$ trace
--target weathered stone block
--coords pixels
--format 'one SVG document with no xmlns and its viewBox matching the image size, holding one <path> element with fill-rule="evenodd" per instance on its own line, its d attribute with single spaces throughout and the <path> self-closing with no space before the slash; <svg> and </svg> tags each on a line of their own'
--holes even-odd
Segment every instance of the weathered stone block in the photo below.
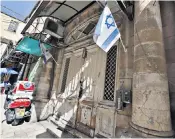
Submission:
<svg viewBox="0 0 175 139">
<path fill-rule="evenodd" d="M 167 92 L 168 88 L 167 78 L 166 74 L 150 73 L 134 73 L 133 76 L 133 89 L 143 90 L 147 90 L 149 86 L 150 90 L 152 88 L 154 90 L 156 89 L 158 91 Z M 133 94 L 134 96 L 134 93 Z M 134 101 L 133 102 L 134 104 Z"/>
<path fill-rule="evenodd" d="M 164 51 L 163 49 L 159 49 L 163 47 L 162 45 L 163 45 L 162 43 L 158 42 L 149 42 L 142 44 L 136 46 L 138 47 L 134 47 L 134 53 L 135 53 L 134 57 L 134 61 L 139 60 L 141 58 L 145 58 L 150 57 L 150 59 L 152 59 L 151 57 L 162 57 L 163 60 L 164 58 Z"/>
<path fill-rule="evenodd" d="M 171 36 L 173 37 L 167 37 L 169 38 L 164 37 L 164 40 L 165 50 L 170 49 L 171 49 L 175 48 L 175 36 Z"/>
<path fill-rule="evenodd" d="M 175 131 L 175 102 L 174 104 L 175 96 L 174 98 L 175 90 L 175 74 L 174 65 L 175 57 L 174 59 L 175 51 L 175 26 L 174 28 L 175 20 L 175 7 L 174 9 L 175 4 L 173 1 L 165 2 L 166 1 L 161 1 L 160 4 L 160 8 L 162 20 L 163 31 L 165 48 L 166 55 L 167 69 L 168 77 L 169 87 L 170 95 L 171 111 L 171 115 L 173 128 Z"/>
<path fill-rule="evenodd" d="M 162 20 L 162 27 L 168 26 L 169 25 L 173 25 L 175 21 L 174 13 L 172 12 L 166 14 L 162 12 L 161 11 L 162 16 L 161 14 Z M 173 7 L 173 9 L 174 9 L 174 8 Z"/>
<path fill-rule="evenodd" d="M 171 126 L 170 114 L 167 109 L 167 111 L 161 111 L 154 109 L 149 109 L 141 107 L 134 106 L 133 110 L 133 114 L 132 121 L 133 123 L 145 128 L 146 128 L 157 131 L 171 131 L 172 127 Z"/>
<path fill-rule="evenodd" d="M 169 78 L 171 77 L 168 78 L 169 82 L 169 87 L 170 93 L 173 92 L 175 92 L 175 78 Z"/>
<path fill-rule="evenodd" d="M 164 27 L 163 26 L 163 30 L 164 36 L 165 38 L 175 36 L 175 26 L 173 25 L 168 25 Z"/>
<path fill-rule="evenodd" d="M 147 90 L 134 90 L 136 89 L 132 90 L 136 93 L 133 94 L 133 103 L 134 101 L 133 105 L 137 104 L 138 107 L 142 107 L 150 109 L 160 110 L 165 111 L 163 110 L 168 110 L 170 103 L 167 103 L 168 99 L 169 101 L 169 96 L 167 96 L 168 92 L 160 91 L 156 91 L 158 92 L 152 91 L 153 90 L 148 87 Z M 157 103 L 152 103 L 154 101 Z"/>
<path fill-rule="evenodd" d="M 173 1 L 166 2 L 164 1 L 160 1 L 160 7 L 161 15 L 166 16 L 170 13 L 175 13 L 175 10 Z M 162 18 L 163 20 L 163 17 Z"/>
<path fill-rule="evenodd" d="M 161 73 L 159 74 L 166 72 L 165 62 L 164 58 L 163 60 L 162 57 L 149 57 L 148 58 L 138 58 L 138 60 L 136 61 L 134 61 L 134 71 L 138 73 L 144 72 L 148 72 L 153 73 L 151 72 L 157 73 Z M 149 58 L 149 60 L 147 59 Z"/>
<path fill-rule="evenodd" d="M 125 89 L 132 90 L 132 78 L 125 78 L 127 79 L 123 78 L 121 78 L 119 79 L 120 85 L 119 85 L 120 87 L 123 83 Z"/>
<path fill-rule="evenodd" d="M 93 115 L 91 118 L 91 123 L 90 127 L 94 129 L 95 129 L 96 125 L 96 115 Z"/>
<path fill-rule="evenodd" d="M 166 54 L 166 59 L 167 63 L 175 63 L 175 49 L 167 49 L 169 50 L 165 50 Z"/>
<path fill-rule="evenodd" d="M 132 114 L 132 105 L 131 104 L 127 104 L 126 107 L 123 108 L 123 111 L 118 111 L 117 113 L 122 116 L 123 115 L 124 116 L 128 116 L 129 118 Z"/>
<path fill-rule="evenodd" d="M 133 74 L 133 69 L 130 69 L 126 67 L 127 68 L 122 69 L 124 68 L 120 69 L 119 74 L 119 78 L 132 78 Z"/>
<path fill-rule="evenodd" d="M 168 78 L 175 78 L 175 63 L 169 63 L 171 64 L 167 64 L 167 70 Z"/>
<path fill-rule="evenodd" d="M 134 43 L 135 46 L 140 45 L 140 43 L 151 42 L 158 42 L 162 43 L 162 32 L 158 29 L 148 29 L 150 28 L 147 29 L 137 30 L 137 34 L 136 32 L 134 38 L 135 38 Z M 139 35 L 139 39 L 138 37 Z"/>
<path fill-rule="evenodd" d="M 122 115 L 118 114 L 116 114 L 116 126 L 122 128 L 128 128 L 129 126 L 129 122 L 131 121 L 131 117 L 129 116 Z"/>
<path fill-rule="evenodd" d="M 135 25 L 137 29 L 137 31 L 139 31 L 143 29 L 144 28 L 150 29 L 150 28 L 154 29 L 153 28 L 157 29 L 155 28 L 159 28 L 157 21 L 155 18 L 156 17 L 150 17 L 148 18 L 143 18 L 142 20 L 138 20 L 135 24 Z"/>
</svg>

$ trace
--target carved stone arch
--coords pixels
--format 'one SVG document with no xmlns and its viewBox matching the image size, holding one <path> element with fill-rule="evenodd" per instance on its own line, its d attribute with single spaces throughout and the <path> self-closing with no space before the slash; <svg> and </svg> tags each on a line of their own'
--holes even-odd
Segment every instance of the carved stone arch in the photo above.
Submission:
<svg viewBox="0 0 175 139">
<path fill-rule="evenodd" d="M 86 37 L 87 35 L 88 34 L 84 34 L 83 32 L 87 27 L 90 23 L 94 23 L 94 28 L 97 22 L 98 22 L 99 14 L 98 15 L 94 15 L 94 16 L 87 19 L 87 18 L 82 22 L 80 23 L 71 30 L 69 34 L 65 37 L 65 43 L 67 44 L 72 43 L 77 40 L 83 37 Z M 90 30 L 88 35 L 90 34 L 92 34 L 92 30 Z"/>
</svg>

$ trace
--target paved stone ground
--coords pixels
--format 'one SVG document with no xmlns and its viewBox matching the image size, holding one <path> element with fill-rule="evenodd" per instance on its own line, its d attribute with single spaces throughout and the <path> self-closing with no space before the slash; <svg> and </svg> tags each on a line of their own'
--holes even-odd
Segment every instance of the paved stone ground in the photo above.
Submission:
<svg viewBox="0 0 175 139">
<path fill-rule="evenodd" d="M 23 124 L 16 126 L 8 125 L 5 120 L 3 123 L 1 122 L 0 137 L 1 138 L 59 138 L 75 138 L 75 136 L 88 138 L 85 135 L 73 129 L 68 132 L 64 132 L 58 129 L 58 126 L 55 125 L 47 121 L 36 122 L 36 115 L 34 110 L 32 113 L 31 121 L 28 123 L 24 122 Z M 117 137 L 121 138 L 125 138 L 140 137 L 125 129 L 126 130 L 118 130 L 117 135 Z M 3 107 L 5 98 L 5 95 L 0 95 L 1 104 L 0 111 L 0 121 L 2 121 L 5 119 L 4 111 Z M 59 123 L 59 126 L 61 126 L 61 123 Z M 50 120 L 52 121 L 52 117 Z M 64 125 L 63 127 L 65 127 Z"/>
<path fill-rule="evenodd" d="M 39 135 L 44 134 L 42 133 L 46 133 L 47 129 L 46 131 L 46 128 L 39 123 L 25 123 L 21 125 L 15 126 L 8 125 L 4 122 L 1 127 L 2 129 L 2 138 L 8 138 L 6 137 L 11 138 L 35 138 Z"/>
<path fill-rule="evenodd" d="M 23 124 L 16 126 L 9 125 L 4 121 L 2 120 L 5 120 L 4 110 L 3 108 L 4 104 L 4 101 L 6 96 L 3 94 L 0 95 L 1 104 L 0 113 L 1 113 L 0 117 L 1 123 L 1 128 L 0 132 L 1 138 L 38 138 L 40 136 L 44 136 L 48 137 L 53 138 L 47 131 L 45 127 L 40 123 L 33 119 L 36 119 L 33 114 L 31 120 L 29 123 L 25 123 L 25 121 Z M 43 138 L 45 137 L 41 137 Z"/>
<path fill-rule="evenodd" d="M 54 125 L 47 121 L 36 122 L 36 120 L 35 113 L 33 113 L 32 117 L 30 122 L 24 122 L 23 124 L 16 126 L 9 125 L 5 122 L 7 121 L 2 122 L 5 118 L 3 106 L 4 106 L 5 95 L 3 94 L 1 94 L 0 97 L 1 102 L 0 113 L 1 113 L 0 116 L 1 125 L 0 134 L 0 138 L 57 138 L 55 137 L 69 138 L 73 137 L 73 136 L 67 133 L 64 133 L 60 130 Z M 54 132 L 49 132 L 52 131 Z"/>
</svg>

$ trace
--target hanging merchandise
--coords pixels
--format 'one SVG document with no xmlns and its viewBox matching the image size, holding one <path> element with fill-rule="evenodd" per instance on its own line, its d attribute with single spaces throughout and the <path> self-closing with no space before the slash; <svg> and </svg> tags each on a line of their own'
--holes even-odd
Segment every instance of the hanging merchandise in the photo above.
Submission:
<svg viewBox="0 0 175 139">
<path fill-rule="evenodd" d="M 41 56 L 42 54 L 41 50 L 39 46 L 39 40 L 36 40 L 32 38 L 25 36 L 18 44 L 16 48 L 16 50 L 17 50 L 30 54 L 37 56 Z M 43 44 L 46 49 L 50 49 L 51 47 L 50 45 L 43 43 Z"/>
</svg>

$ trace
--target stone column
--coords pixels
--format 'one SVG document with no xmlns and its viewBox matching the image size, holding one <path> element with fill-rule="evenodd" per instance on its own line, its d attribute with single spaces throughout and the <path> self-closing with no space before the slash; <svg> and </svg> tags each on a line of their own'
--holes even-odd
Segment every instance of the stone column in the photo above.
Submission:
<svg viewBox="0 0 175 139">
<path fill-rule="evenodd" d="M 60 77 L 61 70 L 64 54 L 64 47 L 63 49 L 59 49 L 58 51 L 57 62 L 58 66 L 57 64 L 55 68 L 55 74 L 54 72 L 55 77 L 54 78 L 54 82 L 52 90 L 55 94 L 55 98 L 57 95 L 58 93 L 59 95 L 58 89 Z"/>
<path fill-rule="evenodd" d="M 175 132 L 175 2 L 173 1 L 160 1 L 160 11 L 162 20 L 162 24 L 164 40 L 165 52 L 166 55 L 167 71 L 169 83 L 170 101 L 171 110 L 172 126 Z"/>
<path fill-rule="evenodd" d="M 169 94 L 168 86 L 165 56 L 164 46 L 162 38 L 162 27 L 161 20 L 159 3 L 152 1 L 148 3 L 145 1 L 135 1 L 135 10 L 134 33 L 134 63 L 133 86 L 133 95 L 132 114 L 132 118 L 131 127 L 148 137 L 152 136 L 163 137 L 169 137 L 173 135 L 171 123 Z"/>
</svg>

